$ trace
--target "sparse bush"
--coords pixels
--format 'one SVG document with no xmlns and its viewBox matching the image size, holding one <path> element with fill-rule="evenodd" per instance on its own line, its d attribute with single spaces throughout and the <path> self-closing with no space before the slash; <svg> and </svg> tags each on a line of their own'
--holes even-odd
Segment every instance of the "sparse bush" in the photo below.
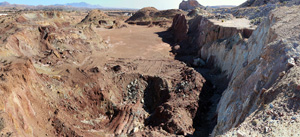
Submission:
<svg viewBox="0 0 300 137">
<path fill-rule="evenodd" d="M 260 9 L 258 8 L 254 11 L 256 12 L 260 12 Z"/>
<path fill-rule="evenodd" d="M 257 120 L 254 120 L 251 122 L 253 126 L 257 126 L 258 122 Z"/>
<path fill-rule="evenodd" d="M 4 123 L 4 119 L 2 118 L 0 118 L 0 131 L 5 128 L 3 127 L 5 126 Z"/>
<path fill-rule="evenodd" d="M 263 20 L 263 18 L 262 17 L 259 17 L 252 19 L 250 23 L 254 25 L 259 25 Z"/>
</svg>

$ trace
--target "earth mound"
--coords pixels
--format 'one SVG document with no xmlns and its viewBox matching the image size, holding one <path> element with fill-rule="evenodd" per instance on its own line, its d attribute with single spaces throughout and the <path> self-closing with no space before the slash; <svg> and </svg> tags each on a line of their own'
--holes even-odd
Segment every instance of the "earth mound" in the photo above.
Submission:
<svg viewBox="0 0 300 137">
<path fill-rule="evenodd" d="M 136 21 L 147 21 L 151 20 L 154 16 L 157 11 L 158 13 L 158 10 L 156 8 L 152 7 L 147 7 L 143 8 L 138 11 L 125 22 Z"/>
<path fill-rule="evenodd" d="M 122 21 L 109 16 L 107 14 L 100 10 L 91 10 L 88 14 L 79 24 L 80 25 L 87 25 L 91 24 L 95 25 L 99 28 L 100 27 L 112 29 L 113 28 L 119 28 L 126 27 L 126 25 L 122 23 Z"/>
<path fill-rule="evenodd" d="M 181 10 L 177 9 L 164 10 L 160 11 L 153 7 L 147 7 L 138 11 L 131 17 L 127 20 L 125 21 L 130 24 L 144 25 L 148 25 L 152 24 L 155 25 L 164 26 L 168 24 L 171 24 L 172 22 L 173 17 L 178 14 L 187 14 L 186 12 Z"/>
</svg>

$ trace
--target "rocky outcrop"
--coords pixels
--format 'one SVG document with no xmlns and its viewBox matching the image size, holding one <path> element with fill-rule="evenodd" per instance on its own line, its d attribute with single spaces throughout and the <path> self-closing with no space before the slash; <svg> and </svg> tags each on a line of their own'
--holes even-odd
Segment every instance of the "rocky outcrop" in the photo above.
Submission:
<svg viewBox="0 0 300 137">
<path fill-rule="evenodd" d="M 173 23 L 170 29 L 168 30 L 172 32 L 173 36 L 175 42 L 178 43 L 182 42 L 182 41 L 187 39 L 188 37 L 187 38 L 188 26 L 187 21 L 185 15 L 179 14 L 178 14 L 174 17 L 173 22 Z"/>
<path fill-rule="evenodd" d="M 240 33 L 243 38 L 249 38 L 251 35 L 253 30 L 245 28 L 226 27 L 218 25 L 216 25 L 208 19 L 207 18 L 202 16 L 198 16 L 190 21 L 189 24 L 189 35 L 193 36 L 194 37 L 195 35 L 196 40 L 192 42 L 194 42 L 201 47 L 201 45 L 210 44 L 215 41 L 221 39 L 226 39 L 231 37 L 236 34 Z"/>
<path fill-rule="evenodd" d="M 300 4 L 300 2 L 297 0 L 247 0 L 247 1 L 240 5 L 239 7 L 252 7 L 261 6 L 267 4 L 277 4 L 281 3 L 286 4 L 298 4 L 296 5 Z"/>
<path fill-rule="evenodd" d="M 210 44 L 217 40 L 222 39 L 226 39 L 232 37 L 233 35 L 240 34 L 242 39 L 243 38 L 248 38 L 252 35 L 253 29 L 244 28 L 226 27 L 217 25 L 205 17 L 201 16 L 196 17 L 188 22 L 190 23 L 188 25 L 187 23 L 186 16 L 181 14 L 179 14 L 174 17 L 172 26 L 169 29 L 173 35 L 174 40 L 176 43 L 180 43 L 181 41 L 186 40 L 189 36 L 194 37 L 192 41 L 189 41 L 192 43 L 197 45 L 201 45 Z M 203 46 L 198 46 L 199 49 Z"/>
<path fill-rule="evenodd" d="M 197 0 L 192 0 L 184 1 L 184 0 L 180 3 L 179 8 L 180 9 L 181 9 L 185 11 L 194 10 L 192 9 L 201 8 L 206 8 L 200 4 L 199 3 Z"/>
<path fill-rule="evenodd" d="M 256 29 L 245 45 L 246 49 L 242 48 L 240 56 L 244 57 L 239 62 L 245 62 L 244 67 L 239 67 L 241 68 L 234 71 L 232 80 L 228 88 L 224 93 L 218 108 L 218 123 L 215 129 L 214 135 L 223 133 L 231 128 L 235 127 L 245 120 L 245 118 L 258 109 L 263 103 L 264 98 L 270 98 L 270 93 L 268 96 L 264 96 L 266 91 L 270 90 L 279 82 L 285 82 L 279 78 L 282 72 L 289 72 L 290 68 L 296 65 L 293 60 L 299 57 L 299 42 L 299 36 L 297 34 L 300 30 L 299 28 L 295 28 L 295 26 L 299 25 L 299 6 L 296 6 L 288 9 L 291 16 L 286 16 L 287 7 L 281 8 L 271 12 L 267 20 Z M 237 44 L 237 48 L 244 45 Z M 273 97 L 273 101 L 277 97 Z M 287 25 L 287 20 L 290 20 Z"/>
</svg>

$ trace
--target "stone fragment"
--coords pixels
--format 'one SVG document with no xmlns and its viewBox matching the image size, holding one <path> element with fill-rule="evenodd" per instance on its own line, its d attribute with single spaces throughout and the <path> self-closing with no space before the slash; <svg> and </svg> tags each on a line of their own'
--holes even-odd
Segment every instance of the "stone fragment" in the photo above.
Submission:
<svg viewBox="0 0 300 137">
<path fill-rule="evenodd" d="M 176 45 L 175 47 L 174 45 L 174 50 L 176 50 L 176 51 L 180 49 L 180 45 Z"/>
<path fill-rule="evenodd" d="M 237 137 L 247 137 L 246 134 L 240 131 L 237 132 Z"/>
<path fill-rule="evenodd" d="M 271 131 L 269 127 L 265 127 L 264 130 L 265 133 L 269 133 Z"/>
<path fill-rule="evenodd" d="M 117 65 L 113 67 L 113 70 L 116 72 L 121 70 L 121 66 L 119 65 Z"/>
<path fill-rule="evenodd" d="M 205 65 L 206 64 L 205 61 L 204 61 L 200 58 L 196 58 L 195 60 L 194 58 L 193 64 L 194 66 L 199 67 L 200 66 L 201 67 Z"/>
<path fill-rule="evenodd" d="M 300 90 L 300 84 L 297 84 L 296 86 L 296 90 Z"/>
<path fill-rule="evenodd" d="M 284 71 L 283 71 L 279 73 L 279 76 L 282 77 L 287 73 Z"/>
<path fill-rule="evenodd" d="M 287 66 L 290 67 L 292 67 L 296 65 L 295 62 L 294 58 L 289 58 L 287 62 Z"/>
</svg>

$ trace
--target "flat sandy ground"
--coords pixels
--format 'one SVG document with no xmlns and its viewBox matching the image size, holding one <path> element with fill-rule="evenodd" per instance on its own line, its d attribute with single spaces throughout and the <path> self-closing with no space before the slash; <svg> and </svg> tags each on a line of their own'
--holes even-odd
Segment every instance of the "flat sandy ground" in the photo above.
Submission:
<svg viewBox="0 0 300 137">
<path fill-rule="evenodd" d="M 127 28 L 117 29 L 98 29 L 99 35 L 103 37 L 105 41 L 106 41 L 111 44 L 109 49 L 107 53 L 106 54 L 113 58 L 120 58 L 143 59 L 157 59 L 169 59 L 173 58 L 170 53 L 171 48 L 169 44 L 163 42 L 161 38 L 155 33 L 161 32 L 166 30 L 164 28 L 156 27 L 152 27 L 150 28 L 146 26 L 127 25 L 129 26 Z"/>
</svg>

